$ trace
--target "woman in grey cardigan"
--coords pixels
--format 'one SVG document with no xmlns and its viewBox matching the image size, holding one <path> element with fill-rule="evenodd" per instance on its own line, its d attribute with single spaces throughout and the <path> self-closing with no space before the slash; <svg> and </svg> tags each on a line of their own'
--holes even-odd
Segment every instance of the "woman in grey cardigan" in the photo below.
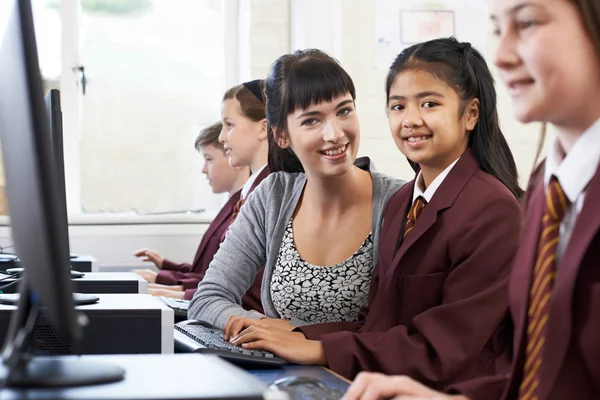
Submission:
<svg viewBox="0 0 600 400">
<path fill-rule="evenodd" d="M 317 50 L 304 50 L 280 57 L 272 66 L 265 84 L 265 90 L 270 146 L 269 163 L 272 173 L 256 190 L 244 205 L 212 262 L 189 307 L 188 316 L 224 328 L 226 341 L 246 327 L 255 324 L 289 330 L 296 326 L 312 323 L 356 320 L 359 309 L 366 304 L 372 270 L 376 262 L 381 221 L 387 199 L 404 183 L 375 172 L 368 159 L 356 159 L 360 139 L 359 124 L 355 109 L 355 90 L 352 80 L 336 60 Z M 261 294 L 265 315 L 245 310 L 240 306 L 241 298 L 264 266 Z"/>
</svg>

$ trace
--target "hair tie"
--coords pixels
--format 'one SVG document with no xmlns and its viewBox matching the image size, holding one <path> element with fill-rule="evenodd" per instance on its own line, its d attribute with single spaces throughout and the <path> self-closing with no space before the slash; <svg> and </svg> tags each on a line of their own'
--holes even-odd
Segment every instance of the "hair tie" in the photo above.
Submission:
<svg viewBox="0 0 600 400">
<path fill-rule="evenodd" d="M 262 104 L 263 100 L 261 92 L 260 84 L 260 80 L 255 80 L 243 83 L 243 86 L 247 88 Z"/>
</svg>

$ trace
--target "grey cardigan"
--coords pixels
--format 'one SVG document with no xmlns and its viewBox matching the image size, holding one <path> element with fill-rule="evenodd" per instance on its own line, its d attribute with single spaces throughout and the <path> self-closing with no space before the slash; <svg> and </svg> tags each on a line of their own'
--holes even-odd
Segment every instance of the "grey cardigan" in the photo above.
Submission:
<svg viewBox="0 0 600 400">
<path fill-rule="evenodd" d="M 287 224 L 295 211 L 306 181 L 305 173 L 276 172 L 269 175 L 254 191 L 248 198 L 234 222 L 229 229 L 223 242 L 214 257 L 189 306 L 188 318 L 205 321 L 222 329 L 231 315 L 239 315 L 252 318 L 260 318 L 257 314 L 244 310 L 241 306 L 241 298 L 250 287 L 261 268 L 265 267 L 261 290 L 261 299 L 265 314 L 269 317 L 280 318 L 272 302 L 270 290 L 271 279 Z M 373 184 L 373 264 L 377 262 L 380 231 L 385 207 L 388 200 L 405 182 L 374 171 L 372 164 L 367 157 L 356 160 L 356 166 L 371 172 Z M 304 321 L 293 318 L 290 322 L 295 326 L 307 325 Z"/>
</svg>

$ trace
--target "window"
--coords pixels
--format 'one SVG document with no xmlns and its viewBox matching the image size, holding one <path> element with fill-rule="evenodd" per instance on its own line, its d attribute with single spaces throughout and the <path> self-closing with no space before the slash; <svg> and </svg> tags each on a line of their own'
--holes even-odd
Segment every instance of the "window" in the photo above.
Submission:
<svg viewBox="0 0 600 400">
<path fill-rule="evenodd" d="M 218 209 L 225 195 L 214 195 L 201 172 L 202 159 L 192 145 L 200 129 L 219 120 L 221 95 L 242 74 L 236 66 L 239 49 L 238 21 L 240 4 L 238 0 L 178 0 L 176 4 L 168 0 L 32 0 L 41 68 L 46 88 L 60 88 L 62 96 L 68 205 L 70 214 L 137 211 L 143 214 L 195 209 Z"/>
<path fill-rule="evenodd" d="M 178 0 L 176 7 L 170 0 L 81 0 L 81 52 L 87 82 L 82 100 L 81 129 L 81 203 L 84 211 L 89 212 L 137 210 L 141 212 L 158 212 L 206 207 L 215 208 L 222 202 L 222 196 L 215 198 L 201 172 L 201 159 L 192 145 L 202 126 L 211 125 L 219 117 L 220 99 L 225 88 L 223 20 L 220 1 Z"/>
</svg>

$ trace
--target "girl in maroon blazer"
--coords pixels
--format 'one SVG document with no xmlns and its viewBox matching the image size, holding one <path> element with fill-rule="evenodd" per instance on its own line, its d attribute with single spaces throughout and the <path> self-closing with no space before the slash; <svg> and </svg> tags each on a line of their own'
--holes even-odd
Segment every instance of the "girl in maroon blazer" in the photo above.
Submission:
<svg viewBox="0 0 600 400">
<path fill-rule="evenodd" d="M 229 226 L 236 205 L 240 198 L 241 188 L 250 176 L 248 167 L 235 168 L 231 167 L 222 145 L 219 141 L 219 136 L 222 130 L 222 124 L 218 122 L 202 130 L 195 142 L 195 149 L 202 153 L 204 159 L 203 174 L 205 174 L 214 193 L 229 193 L 229 199 L 213 220 L 204 234 L 197 250 L 192 264 L 184 263 L 177 263 L 163 257 L 158 253 L 149 249 L 138 250 L 135 255 L 145 261 L 152 262 L 159 270 L 158 274 L 151 270 L 134 270 L 141 276 L 150 282 L 149 292 L 154 295 L 186 299 L 191 299 L 199 282 L 203 277 L 212 258 L 218 249 L 222 236 Z"/>
<path fill-rule="evenodd" d="M 174 277 L 170 272 L 162 271 L 158 273 L 150 270 L 136 271 L 150 283 L 150 294 L 189 299 L 192 298 L 199 282 L 203 279 L 207 269 L 225 236 L 228 227 L 235 219 L 242 205 L 250 194 L 270 172 L 267 163 L 268 145 L 266 127 L 264 88 L 264 80 L 254 80 L 233 87 L 226 91 L 223 97 L 221 113 L 222 127 L 218 135 L 218 141 L 222 144 L 230 166 L 239 169 L 250 169 L 252 173 L 238 193 L 232 196 L 217 216 L 205 234 L 196 255 L 193 269 L 188 269 L 184 264 L 182 272 L 187 274 L 183 277 L 179 276 Z M 242 299 L 242 306 L 248 310 L 263 311 L 260 299 L 260 285 L 263 277 L 260 272 Z M 150 251 L 142 250 L 135 254 L 145 257 L 159 268 L 179 267 L 173 263 L 164 263 L 159 255 Z M 175 286 L 165 287 L 164 284 Z"/>
<path fill-rule="evenodd" d="M 287 333 L 258 326 L 248 328 L 234 339 L 235 344 L 243 343 L 248 349 L 265 348 L 293 362 L 325 365 L 350 379 L 363 370 L 406 374 L 437 387 L 443 387 L 453 382 L 507 370 L 509 365 L 511 330 L 507 317 L 508 305 L 506 294 L 508 272 L 518 243 L 521 215 L 518 200 L 522 192 L 518 186 L 516 167 L 511 153 L 499 127 L 493 79 L 482 56 L 468 44 L 451 39 L 440 39 L 408 48 L 400 54 L 391 67 L 386 81 L 388 118 L 393 138 L 401 152 L 419 167 L 417 178 L 399 190 L 389 201 L 382 229 L 379 262 L 374 272 L 369 295 L 369 308 L 365 309 L 360 323 L 332 323 L 300 327 L 298 332 Z"/>
<path fill-rule="evenodd" d="M 510 373 L 489 378 L 472 380 L 447 388 L 447 392 L 462 394 L 446 395 L 434 391 L 406 377 L 387 377 L 379 375 L 366 375 L 359 377 L 347 395 L 346 399 L 371 399 L 396 396 L 403 399 L 510 399 L 527 400 L 600 399 L 600 213 L 597 208 L 600 203 L 600 4 L 597 0 L 530 0 L 526 2 L 511 0 L 493 0 L 492 19 L 499 40 L 495 62 L 512 98 L 516 117 L 522 122 L 538 121 L 552 123 L 557 133 L 545 160 L 531 177 L 526 204 L 525 227 L 510 279 L 510 309 L 515 328 L 513 362 Z"/>
</svg>

